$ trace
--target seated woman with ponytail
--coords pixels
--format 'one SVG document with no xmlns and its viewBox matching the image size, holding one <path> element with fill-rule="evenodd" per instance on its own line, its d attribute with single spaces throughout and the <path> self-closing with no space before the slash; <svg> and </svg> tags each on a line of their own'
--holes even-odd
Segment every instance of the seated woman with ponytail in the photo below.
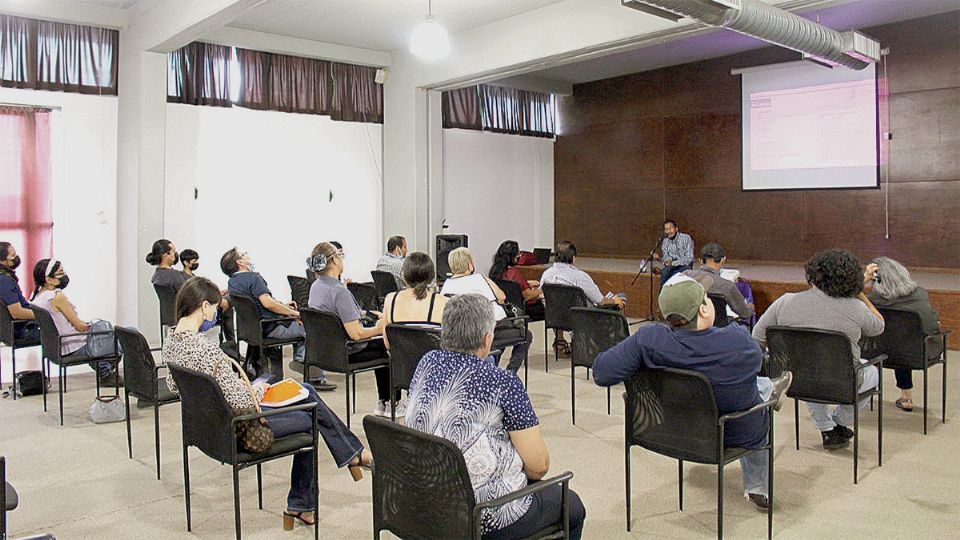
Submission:
<svg viewBox="0 0 960 540">
<path fill-rule="evenodd" d="M 395 293 L 391 293 L 386 296 L 384 302 L 384 308 L 386 324 L 396 323 L 409 324 L 440 325 L 444 308 L 447 303 L 448 299 L 434 290 L 435 266 L 428 254 L 420 252 L 415 252 L 408 255 L 403 262 L 401 273 L 407 288 Z M 384 336 L 385 345 L 389 348 L 389 344 Z"/>
<path fill-rule="evenodd" d="M 220 299 L 220 290 L 211 280 L 197 276 L 185 282 L 177 296 L 175 312 L 178 320 L 176 327 L 163 344 L 162 357 L 165 363 L 171 363 L 209 375 L 215 379 L 225 399 L 235 412 L 254 407 L 254 400 L 260 401 L 269 385 L 262 382 L 254 382 L 251 389 L 241 380 L 237 369 L 242 369 L 215 344 L 203 337 L 203 333 L 213 327 L 217 320 L 217 305 Z M 302 403 L 317 403 L 317 428 L 339 468 L 347 466 L 354 481 L 362 479 L 361 467 L 369 468 L 374 459 L 359 440 L 325 404 L 310 384 L 302 383 L 308 394 Z M 295 520 L 308 525 L 313 525 L 314 492 L 311 485 L 312 475 L 312 455 L 307 452 L 294 455 L 286 509 L 283 521 L 284 529 L 292 529 Z M 294 411 L 269 417 L 266 422 L 276 438 L 302 432 L 311 433 L 311 415 L 304 411 Z M 173 393 L 180 394 L 172 377 L 168 374 L 167 385 Z"/>
<path fill-rule="evenodd" d="M 159 287 L 167 287 L 173 289 L 174 292 L 179 291 L 182 286 L 191 276 L 172 267 L 179 262 L 179 255 L 174 244 L 170 240 L 164 239 L 159 239 L 153 243 L 151 252 L 146 255 L 145 259 L 148 264 L 157 267 L 151 279 L 152 284 Z"/>
<path fill-rule="evenodd" d="M 63 291 L 69 283 L 69 277 L 60 261 L 53 259 L 42 259 L 34 265 L 33 274 L 35 287 L 31 300 L 33 304 L 49 311 L 60 335 L 79 333 L 113 331 L 113 326 L 109 321 L 97 320 L 88 323 L 79 318 L 76 307 L 72 304 Z M 65 356 L 75 354 L 97 356 L 112 353 L 114 345 L 113 335 L 95 334 L 83 336 L 74 336 L 63 338 L 61 342 L 61 354 Z M 111 362 L 91 362 L 90 367 L 96 371 L 101 385 L 108 386 L 123 385 L 122 379 Z"/>
</svg>

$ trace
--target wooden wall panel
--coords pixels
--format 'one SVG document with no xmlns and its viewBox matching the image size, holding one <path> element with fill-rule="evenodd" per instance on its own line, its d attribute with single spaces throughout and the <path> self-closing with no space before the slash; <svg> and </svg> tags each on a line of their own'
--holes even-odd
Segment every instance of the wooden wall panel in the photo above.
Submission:
<svg viewBox="0 0 960 540">
<path fill-rule="evenodd" d="M 723 244 L 732 258 L 751 260 L 801 262 L 817 251 L 831 247 L 847 247 L 864 260 L 881 255 L 890 255 L 913 267 L 960 269 L 960 126 L 960 11 L 864 30 L 891 50 L 888 60 L 890 99 L 890 185 L 881 190 L 839 190 L 761 192 L 741 192 L 740 79 L 729 74 L 731 68 L 797 59 L 794 52 L 771 48 L 574 86 L 574 95 L 558 100 L 562 131 L 555 146 L 556 202 L 555 237 L 575 241 L 582 256 L 637 258 L 644 256 L 656 239 L 662 219 L 669 216 L 694 235 L 697 247 L 714 240 Z M 890 238 L 885 237 L 887 188 L 889 192 Z"/>
</svg>

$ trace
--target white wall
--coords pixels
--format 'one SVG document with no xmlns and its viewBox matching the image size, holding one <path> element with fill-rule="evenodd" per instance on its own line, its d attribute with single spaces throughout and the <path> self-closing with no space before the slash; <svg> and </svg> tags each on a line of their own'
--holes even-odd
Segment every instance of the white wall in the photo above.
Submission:
<svg viewBox="0 0 960 540">
<path fill-rule="evenodd" d="M 117 282 L 116 249 L 117 218 L 115 193 L 117 188 L 117 98 L 64 93 L 0 88 L 0 103 L 59 107 L 51 123 L 53 246 L 54 257 L 62 261 L 71 278 L 71 285 L 66 292 L 83 319 L 99 318 L 114 321 L 116 316 Z M 18 353 L 18 370 L 39 369 L 39 350 Z M 2 350 L 4 385 L 10 381 L 9 349 Z M 27 297 L 32 290 L 32 278 L 28 277 L 21 285 Z M 24 261 L 27 277 L 31 274 L 34 261 Z"/>
<path fill-rule="evenodd" d="M 505 240 L 517 240 L 522 250 L 532 251 L 536 247 L 552 247 L 554 238 L 554 182 L 553 139 L 454 129 L 443 129 L 443 214 L 450 234 L 466 234 L 477 271 L 486 274 L 499 244 Z"/>
<path fill-rule="evenodd" d="M 359 281 L 370 281 L 370 273 L 381 253 L 381 125 L 331 121 L 329 117 L 254 110 L 167 104 L 164 233 L 181 250 L 191 247 L 201 253 L 199 273 L 225 286 L 227 279 L 219 269 L 219 257 L 234 245 L 248 252 L 277 298 L 290 299 L 286 275 L 303 275 L 306 259 L 317 242 L 338 239 L 347 253 L 344 276 Z M 194 200 L 194 187 L 200 195 Z"/>
</svg>

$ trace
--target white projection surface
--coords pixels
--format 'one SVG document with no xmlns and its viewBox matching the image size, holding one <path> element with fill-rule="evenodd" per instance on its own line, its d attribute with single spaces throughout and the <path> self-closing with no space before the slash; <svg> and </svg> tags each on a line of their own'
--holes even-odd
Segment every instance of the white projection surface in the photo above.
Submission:
<svg viewBox="0 0 960 540">
<path fill-rule="evenodd" d="M 759 70 L 748 70 L 742 73 L 742 177 L 744 190 L 851 188 L 875 188 L 879 186 L 877 91 L 874 65 L 859 71 L 842 68 L 831 69 L 811 63 L 793 63 Z"/>
</svg>

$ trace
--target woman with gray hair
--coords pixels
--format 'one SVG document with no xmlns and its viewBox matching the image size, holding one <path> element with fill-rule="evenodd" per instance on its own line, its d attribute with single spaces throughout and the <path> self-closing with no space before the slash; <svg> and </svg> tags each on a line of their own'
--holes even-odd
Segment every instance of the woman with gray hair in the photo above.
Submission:
<svg viewBox="0 0 960 540">
<path fill-rule="evenodd" d="M 927 291 L 917 285 L 906 268 L 897 261 L 887 257 L 879 257 L 874 260 L 876 271 L 870 277 L 873 282 L 873 290 L 866 295 L 877 308 L 892 308 L 914 312 L 920 317 L 925 336 L 938 333 L 940 329 L 938 314 L 931 305 Z M 908 412 L 913 410 L 912 393 L 912 371 L 908 369 L 894 369 L 897 386 L 901 391 L 901 397 L 894 402 L 898 408 Z M 938 348 L 927 352 L 941 354 L 942 342 L 936 340 L 932 346 Z"/>
<path fill-rule="evenodd" d="M 414 429 L 449 439 L 461 449 L 468 467 L 477 502 L 485 502 L 520 490 L 530 482 L 542 479 L 549 470 L 549 454 L 541 433 L 537 416 L 519 378 L 513 373 L 497 367 L 487 360 L 494 339 L 495 317 L 492 303 L 484 296 L 469 293 L 459 295 L 448 302 L 442 315 L 441 350 L 430 351 L 420 360 L 410 385 L 405 425 Z M 562 486 L 556 485 L 542 491 L 484 511 L 482 518 L 483 537 L 487 539 L 528 537 L 562 518 Z M 569 538 L 581 538 L 585 509 L 577 494 L 570 490 Z"/>
</svg>

